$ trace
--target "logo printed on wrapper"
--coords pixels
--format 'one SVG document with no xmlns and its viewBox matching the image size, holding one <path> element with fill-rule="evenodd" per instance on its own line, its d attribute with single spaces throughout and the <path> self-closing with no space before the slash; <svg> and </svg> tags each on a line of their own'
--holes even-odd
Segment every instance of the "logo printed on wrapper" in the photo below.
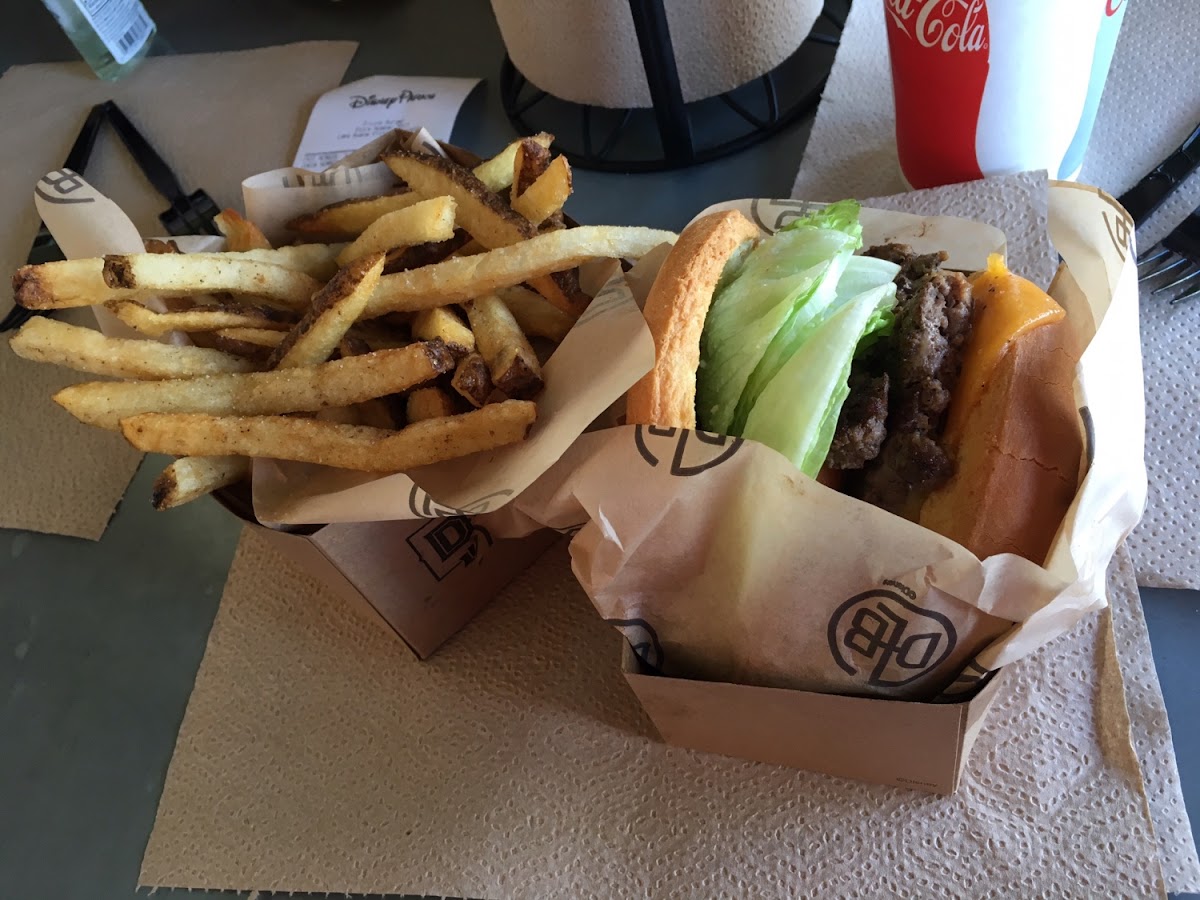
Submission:
<svg viewBox="0 0 1200 900">
<path fill-rule="evenodd" d="M 638 425 L 635 429 L 635 444 L 640 455 L 653 467 L 657 467 L 665 455 L 657 452 L 668 441 L 657 441 L 656 438 L 675 439 L 668 444 L 673 450 L 669 474 L 677 476 L 691 476 L 700 474 L 730 459 L 744 443 L 744 439 L 700 431 L 668 427 Z"/>
<path fill-rule="evenodd" d="M 1109 203 L 1111 209 L 1102 211 L 1102 218 L 1111 241 L 1122 261 L 1125 262 L 1129 256 L 1135 255 L 1135 224 L 1131 216 L 1121 207 L 1114 203 Z"/>
<path fill-rule="evenodd" d="M 479 558 L 485 546 L 491 546 L 494 542 L 487 530 L 462 515 L 429 520 L 405 539 L 424 566 L 437 581 L 443 581 L 455 568 L 469 566 Z"/>
<path fill-rule="evenodd" d="M 512 489 L 504 489 L 493 492 L 475 500 L 461 508 L 454 508 L 437 502 L 426 492 L 415 484 L 410 488 L 409 501 L 409 510 L 417 517 L 430 518 L 455 515 L 479 515 L 492 510 L 492 500 L 496 498 L 506 498 L 514 494 Z"/>
<path fill-rule="evenodd" d="M 626 619 L 614 618 L 603 620 L 613 626 L 625 637 L 635 655 L 643 665 L 655 671 L 661 671 L 665 659 L 661 644 L 654 629 L 643 619 L 638 618 Z"/>
<path fill-rule="evenodd" d="M 60 204 L 83 204 L 96 202 L 93 196 L 71 197 L 70 195 L 86 187 L 86 182 L 74 171 L 64 168 L 47 174 L 40 179 L 35 188 L 36 195 L 49 203 Z"/>
<path fill-rule="evenodd" d="M 751 201 L 750 218 L 763 230 L 773 234 L 790 222 L 825 207 L 825 203 L 797 200 L 764 200 L 756 199 Z"/>
<path fill-rule="evenodd" d="M 900 687 L 910 683 L 942 663 L 954 649 L 958 639 L 953 624 L 945 615 L 921 608 L 896 590 L 874 589 L 854 596 L 836 609 L 827 628 L 829 648 L 837 665 L 851 676 L 867 672 L 867 685 L 874 687 Z"/>
</svg>

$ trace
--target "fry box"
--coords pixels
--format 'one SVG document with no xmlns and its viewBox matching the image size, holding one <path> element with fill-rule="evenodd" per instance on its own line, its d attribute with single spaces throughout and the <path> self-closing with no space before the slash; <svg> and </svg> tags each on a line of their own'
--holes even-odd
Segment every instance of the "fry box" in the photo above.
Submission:
<svg viewBox="0 0 1200 900">
<path fill-rule="evenodd" d="M 269 531 L 275 544 L 339 594 L 367 605 L 422 659 L 453 634 L 559 536 L 551 531 L 511 540 L 476 522 L 474 516 L 503 506 L 557 461 L 570 444 L 653 364 L 653 343 L 636 304 L 626 293 L 614 289 L 599 295 L 542 368 L 546 386 L 538 400 L 538 420 L 525 442 L 387 477 L 274 460 L 255 460 L 251 490 L 223 490 L 216 498 L 243 521 Z M 244 182 L 245 203 L 253 220 L 276 241 L 287 233 L 282 224 L 294 216 L 340 200 L 377 194 L 395 188 L 398 182 L 385 165 L 376 162 L 380 141 L 326 173 L 284 169 L 253 176 Z M 143 238 L 118 207 L 75 174 L 61 169 L 40 180 L 35 198 L 40 214 L 68 258 L 144 252 Z M 479 158 L 455 147 L 436 144 L 423 133 L 396 132 L 383 140 L 405 139 L 413 149 L 443 153 L 466 165 L 475 165 Z M 581 271 L 581 283 L 594 294 L 619 264 L 612 260 Z M 141 338 L 103 307 L 94 307 L 100 329 L 110 335 Z M 220 250 L 224 244 L 216 237 L 177 238 L 184 251 Z M 163 340 L 187 342 L 179 333 Z"/>
<path fill-rule="evenodd" d="M 1142 448 L 1144 419 L 1134 254 L 1128 216 L 1109 196 L 1086 185 L 1051 183 L 1048 210 L 1050 238 L 1065 261 L 1051 287 L 1086 349 L 1076 370 L 1075 391 L 1086 458 L 1077 494 L 1057 533 L 1044 568 L 1010 553 L 981 559 L 944 537 L 802 476 L 785 457 L 756 442 L 680 429 L 630 425 L 583 435 L 565 459 L 501 514 L 557 525 L 584 523 L 571 542 L 573 570 L 603 618 L 625 634 L 622 669 L 648 715 L 669 744 L 946 794 L 956 789 L 975 735 L 1003 682 L 1000 670 L 1057 637 L 1103 604 L 1107 562 L 1141 515 L 1146 489 Z M 1006 249 L 1002 231 L 976 221 L 863 209 L 864 246 L 896 239 L 921 252 L 947 249 L 950 269 L 980 270 L 990 252 Z M 769 233 L 810 208 L 801 200 L 731 202 Z M 661 258 L 646 257 L 626 277 L 626 289 L 643 299 Z"/>
</svg>

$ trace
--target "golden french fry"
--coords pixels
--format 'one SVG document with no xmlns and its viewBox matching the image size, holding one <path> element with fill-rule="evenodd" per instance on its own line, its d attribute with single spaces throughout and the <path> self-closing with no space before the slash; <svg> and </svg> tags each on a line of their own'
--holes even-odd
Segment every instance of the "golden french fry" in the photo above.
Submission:
<svg viewBox="0 0 1200 900">
<path fill-rule="evenodd" d="M 254 327 L 231 327 L 219 329 L 215 332 L 216 338 L 240 342 L 263 348 L 273 349 L 281 344 L 286 336 L 287 332 L 279 330 Z"/>
<path fill-rule="evenodd" d="M 528 138 L 520 139 L 511 143 L 502 151 L 494 157 L 478 165 L 473 170 L 473 175 L 494 192 L 503 191 L 511 185 L 514 177 L 514 161 L 519 148 L 525 140 L 530 140 L 545 148 L 549 148 L 554 140 L 554 136 L 543 132 Z"/>
<path fill-rule="evenodd" d="M 475 338 L 470 328 L 466 326 L 456 314 L 446 307 L 437 307 L 416 313 L 412 325 L 412 333 L 415 338 L 421 340 L 441 339 L 458 359 L 474 351 L 476 346 Z"/>
<path fill-rule="evenodd" d="M 487 363 L 493 385 L 505 395 L 515 399 L 530 399 L 540 392 L 544 384 L 537 356 L 513 315 L 499 297 L 493 294 L 480 297 L 465 307 L 479 352 Z"/>
<path fill-rule="evenodd" d="M 463 414 L 413 423 L 398 431 L 335 424 L 314 419 L 290 417 L 225 417 L 197 414 L 142 414 L 121 421 L 121 430 L 128 441 L 142 451 L 201 456 L 228 455 L 286 459 L 371 472 L 397 472 L 522 441 L 537 418 L 534 402 L 509 400 Z"/>
<path fill-rule="evenodd" d="M 487 363 L 479 352 L 473 352 L 459 361 L 450 382 L 452 389 L 476 408 L 485 406 L 494 389 Z"/>
<path fill-rule="evenodd" d="M 20 305 L 32 309 L 50 309 L 89 306 L 112 300 L 136 298 L 154 291 L 114 287 L 105 282 L 103 258 L 80 258 L 19 267 L 12 277 L 14 297 Z M 325 280 L 338 270 L 335 258 L 342 245 L 309 244 L 290 246 L 272 250 L 252 250 L 239 253 L 209 253 L 179 254 L 166 242 L 148 242 L 151 246 L 146 255 L 162 256 L 190 260 L 183 265 L 193 265 L 200 260 L 233 260 L 239 263 L 253 262 L 270 264 Z M 185 291 L 185 295 L 204 291 Z"/>
<path fill-rule="evenodd" d="M 12 284 L 16 302 L 25 308 L 41 310 L 88 306 L 101 303 L 111 299 L 121 299 L 135 296 L 136 291 L 112 288 L 105 283 L 103 276 L 104 261 L 100 258 L 80 258 L 19 267 L 13 275 Z"/>
<path fill-rule="evenodd" d="M 354 198 L 328 205 L 311 213 L 298 216 L 285 224 L 289 230 L 311 237 L 340 240 L 353 239 L 384 214 L 411 206 L 425 198 L 404 188 L 390 193 L 362 198 Z"/>
<path fill-rule="evenodd" d="M 338 254 L 337 263 L 343 266 L 360 257 L 377 252 L 409 247 L 415 245 L 451 240 L 455 231 L 455 201 L 450 197 L 436 197 L 413 204 L 406 208 L 387 213 L 369 225 L 359 237 Z"/>
<path fill-rule="evenodd" d="M 519 286 L 501 289 L 498 293 L 522 330 L 527 335 L 545 338 L 558 343 L 567 335 L 575 320 L 537 293 Z"/>
<path fill-rule="evenodd" d="M 407 395 L 406 414 L 408 422 L 415 422 L 455 415 L 458 406 L 452 395 L 442 388 L 437 386 L 431 386 L 414 390 Z"/>
<path fill-rule="evenodd" d="M 536 226 L 540 224 L 562 208 L 572 191 L 572 180 L 569 164 L 565 156 L 557 156 L 532 184 L 512 202 L 512 208 Z"/>
<path fill-rule="evenodd" d="M 294 322 L 294 317 L 270 307 L 249 305 L 235 306 L 223 304 L 201 305 L 182 311 L 160 313 L 149 309 L 136 300 L 123 300 L 109 305 L 111 309 L 121 321 L 143 334 L 157 338 L 172 331 L 205 332 L 241 327 L 275 330 L 287 330 Z"/>
<path fill-rule="evenodd" d="M 664 242 L 673 243 L 677 236 L 671 232 L 647 228 L 612 226 L 582 226 L 538 235 L 518 244 L 467 257 L 454 257 L 433 265 L 383 276 L 364 313 L 368 318 L 394 311 L 414 311 L 461 302 L 550 273 L 572 268 L 585 260 L 596 258 L 639 258 Z"/>
<path fill-rule="evenodd" d="M 177 378 L 219 373 L 249 372 L 255 367 L 247 361 L 215 349 L 169 345 L 146 340 L 107 337 L 97 331 L 41 317 L 33 317 L 10 339 L 10 346 L 19 357 L 35 361 L 53 363 L 83 372 L 137 379 Z"/>
<path fill-rule="evenodd" d="M 268 368 L 286 369 L 301 366 L 314 366 L 327 360 L 363 310 L 378 285 L 385 257 L 381 251 L 357 259 L 340 271 L 314 297 L 310 308 L 301 320 L 287 335 L 268 361 Z"/>
<path fill-rule="evenodd" d="M 93 382 L 68 386 L 53 396 L 55 401 L 83 423 L 115 430 L 120 419 L 148 412 L 203 413 L 218 415 L 262 415 L 295 412 L 309 412 L 349 405 L 422 385 L 454 367 L 454 359 L 441 343 L 431 342 L 334 361 L 315 366 L 244 374 L 217 375 L 161 381 L 123 382 Z"/>
<path fill-rule="evenodd" d="M 425 197 L 450 196 L 456 201 L 458 223 L 485 247 L 506 246 L 534 236 L 536 228 L 505 204 L 503 200 L 469 170 L 443 157 L 397 150 L 383 154 L 382 159 L 396 175 L 406 182 L 413 191 Z"/>
<path fill-rule="evenodd" d="M 259 227 L 242 216 L 233 208 L 226 208 L 214 218 L 214 223 L 226 239 L 226 251 L 243 251 L 257 249 L 271 249 L 271 245 Z"/>
<path fill-rule="evenodd" d="M 154 482 L 152 497 L 152 504 L 156 510 L 164 510 L 182 505 L 220 488 L 242 481 L 250 476 L 251 460 L 235 456 L 198 456 L 180 458 L 165 468 Z"/>
<path fill-rule="evenodd" d="M 546 169 L 550 163 L 551 156 L 548 148 L 531 139 L 523 139 L 519 143 L 514 159 L 514 171 L 510 197 L 510 206 Z"/>
<path fill-rule="evenodd" d="M 334 275 L 339 267 L 336 261 L 337 254 L 344 248 L 344 244 L 307 243 L 287 246 L 274 249 L 260 249 L 243 251 L 232 258 L 238 258 L 273 264 L 307 274 L 321 281 L 326 280 Z M 200 255 L 218 255 L 216 254 L 196 254 Z"/>
<path fill-rule="evenodd" d="M 129 289 L 145 294 L 176 296 L 202 293 L 225 292 L 256 295 L 298 308 L 307 307 L 312 297 L 320 288 L 320 284 L 308 275 L 276 265 L 228 255 L 184 254 L 134 254 L 105 256 L 103 270 L 104 281 L 111 288 Z"/>
</svg>

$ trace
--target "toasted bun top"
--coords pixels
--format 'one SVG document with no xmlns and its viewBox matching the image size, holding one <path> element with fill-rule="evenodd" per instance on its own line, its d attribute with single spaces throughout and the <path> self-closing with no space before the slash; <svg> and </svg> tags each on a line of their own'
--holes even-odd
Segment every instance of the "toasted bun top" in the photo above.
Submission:
<svg viewBox="0 0 1200 900">
<path fill-rule="evenodd" d="M 728 260 L 741 245 L 760 236 L 759 228 L 739 211 L 724 211 L 711 214 L 695 221 L 682 232 L 665 260 L 647 297 L 644 313 L 655 343 L 656 361 L 654 369 L 633 386 L 628 393 L 626 419 L 629 424 L 651 424 L 695 429 L 696 374 L 700 359 L 700 341 L 705 319 L 717 284 Z"/>
</svg>

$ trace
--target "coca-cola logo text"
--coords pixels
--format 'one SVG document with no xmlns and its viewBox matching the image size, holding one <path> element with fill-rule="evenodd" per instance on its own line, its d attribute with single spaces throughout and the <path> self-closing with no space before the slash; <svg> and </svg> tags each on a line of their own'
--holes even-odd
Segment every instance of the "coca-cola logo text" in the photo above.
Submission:
<svg viewBox="0 0 1200 900">
<path fill-rule="evenodd" d="M 926 48 L 937 48 L 944 52 L 976 52 L 987 48 L 987 37 L 985 0 L 886 0 L 888 12 L 895 26 L 904 34 L 915 39 Z"/>
<path fill-rule="evenodd" d="M 1124 0 L 1107 0 L 1106 5 L 1106 16 L 1111 17 L 1117 14 L 1117 13 L 1124 4 Z"/>
</svg>

